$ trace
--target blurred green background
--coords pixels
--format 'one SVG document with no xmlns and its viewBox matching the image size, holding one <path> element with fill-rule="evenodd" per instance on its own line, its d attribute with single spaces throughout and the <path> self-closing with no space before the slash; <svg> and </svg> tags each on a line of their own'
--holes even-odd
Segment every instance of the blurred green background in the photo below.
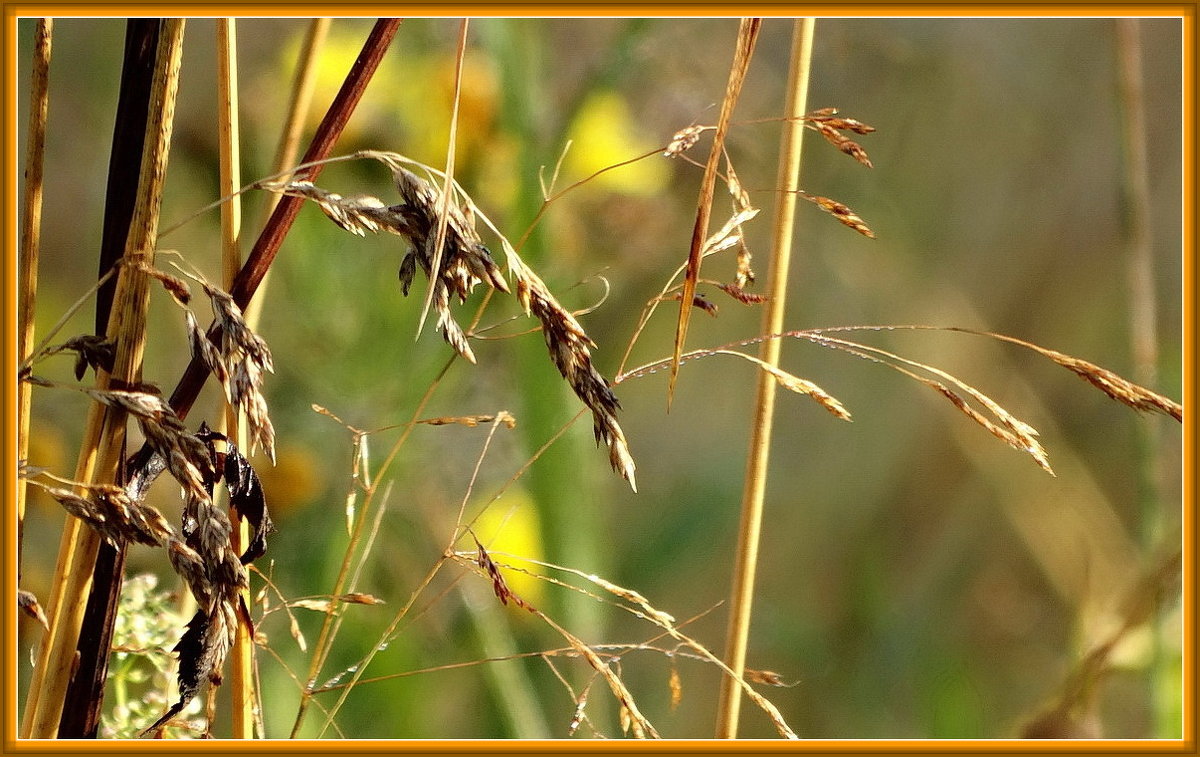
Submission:
<svg viewBox="0 0 1200 757">
<path fill-rule="evenodd" d="M 1179 426 L 1160 417 L 1139 417 L 1033 353 L 967 335 L 918 332 L 863 335 L 863 340 L 938 366 L 973 384 L 1041 432 L 1056 479 L 964 418 L 933 393 L 892 371 L 798 341 L 784 344 L 783 367 L 824 387 L 855 415 L 841 424 L 807 399 L 784 393 L 778 404 L 749 666 L 777 672 L 791 688 L 759 687 L 803 738 L 1007 738 L 1049 703 L 1082 656 L 1114 629 L 1131 586 L 1179 537 L 1182 447 Z M 850 205 L 879 236 L 869 241 L 801 202 L 787 321 L 791 328 L 886 323 L 970 326 L 1013 335 L 1134 377 L 1114 19 L 876 19 L 818 20 L 809 108 L 832 106 L 879 129 L 859 140 L 876 165 L 868 171 L 809 133 L 800 186 Z M 681 621 L 704 614 L 685 630 L 720 655 L 755 377 L 751 365 L 720 356 L 685 365 L 669 413 L 664 373 L 620 384 L 621 420 L 639 469 L 636 495 L 611 471 L 582 419 L 488 511 L 516 513 L 492 548 L 553 561 L 636 590 Z M 350 432 L 309 408 L 315 402 L 363 430 L 406 422 L 450 351 L 431 327 L 415 339 L 421 296 L 403 298 L 394 275 L 406 244 L 396 237 L 357 239 L 307 207 L 283 246 L 267 290 L 261 327 L 277 366 L 265 387 L 278 437 L 278 466 L 256 459 L 278 529 L 260 566 L 289 600 L 329 592 L 347 542 L 344 506 L 353 464 Z M 511 240 L 520 238 L 540 205 L 539 166 L 548 178 L 570 138 L 558 186 L 667 143 L 679 128 L 716 121 L 738 25 L 733 19 L 475 19 L 470 24 L 455 175 Z M 612 378 L 644 305 L 687 255 L 701 169 L 658 156 L 612 172 L 552 205 L 522 253 L 569 309 L 591 306 L 612 286 L 601 307 L 583 317 L 600 371 Z M 39 338 L 94 281 L 124 30 L 122 19 L 55 21 L 38 320 Z M 534 657 L 360 685 L 336 719 L 346 737 L 564 737 L 576 705 L 547 663 Z M 358 589 L 386 600 L 385 606 L 351 606 L 323 680 L 363 657 L 446 545 L 487 429 L 419 426 L 392 471 L 386 515 Z M 475 513 L 580 406 L 550 365 L 540 335 L 475 343 L 478 365 L 454 364 L 425 415 L 513 412 L 519 426 L 497 432 L 467 506 Z M 1182 400 L 1181 23 L 1175 19 L 1141 21 L 1159 353 L 1157 391 Z M 407 19 L 335 152 L 390 149 L 439 167 L 445 162 L 457 21 Z M 367 677 L 565 645 L 533 615 L 497 603 L 486 581 L 449 564 Z M 1179 587 L 1170 585 L 1164 613 L 1118 648 L 1093 704 L 1098 731 L 1109 738 L 1181 736 Z M 746 229 L 764 283 L 778 141 L 782 113 L 792 22 L 766 20 L 726 149 L 762 215 Z M 217 198 L 214 21 L 189 21 L 163 216 L 164 228 Z M 247 19 L 238 22 L 243 182 L 269 174 L 305 19 Z M 697 660 L 635 650 L 618 669 L 647 717 L 668 737 L 711 737 L 719 671 Z M 636 643 L 657 636 L 654 625 L 556 586 L 514 579 L 514 588 L 589 643 Z M 30 461 L 69 475 L 79 443 L 86 398 L 37 390 Z M 45 598 L 64 514 L 36 493 L 26 521 L 23 586 Z M 145 375 L 170 391 L 188 358 L 176 306 L 156 294 Z M 327 106 L 372 24 L 363 18 L 332 22 L 307 135 Z M 694 315 L 688 347 L 715 346 L 757 335 L 760 313 L 708 289 L 720 316 Z M 298 704 L 298 687 L 273 655 L 259 659 L 268 736 L 287 736 Z M 210 211 L 161 241 L 215 280 L 219 278 L 218 214 Z M 334 191 L 396 198 L 385 171 L 369 161 L 330 166 L 318 183 Z M 664 306 L 634 348 L 631 366 L 669 355 L 677 306 Z M 302 679 L 308 663 L 278 612 L 261 624 L 271 649 Z M 621 734 L 609 692 L 595 681 L 580 736 Z M 18 116 L 24 147 L 32 21 L 18 24 Z M 585 663 L 557 657 L 553 665 L 579 694 L 591 676 Z M 765 715 L 744 703 L 741 736 L 775 736 Z M 134 547 L 128 568 L 170 575 L 161 554 Z M 246 195 L 247 251 L 267 198 Z M 209 386 L 188 422 L 215 418 L 217 393 Z M 732 281 L 732 256 L 708 258 L 705 276 Z M 371 464 L 377 466 L 399 432 L 370 437 Z M 321 616 L 294 610 L 311 647 Z M 61 357 L 38 373 L 70 381 L 70 360 Z M 26 660 L 39 632 L 23 620 L 19 659 Z M 61 335 L 91 332 L 90 304 Z M 173 486 L 159 483 L 154 503 L 175 513 Z M 496 300 L 483 324 L 516 314 L 513 303 Z M 668 682 L 674 665 L 683 691 L 674 708 Z M 729 212 L 718 187 L 714 229 Z M 481 295 L 456 311 L 468 323 Z M 703 163 L 708 136 L 689 155 Z M 300 735 L 316 735 L 317 710 Z"/>
</svg>

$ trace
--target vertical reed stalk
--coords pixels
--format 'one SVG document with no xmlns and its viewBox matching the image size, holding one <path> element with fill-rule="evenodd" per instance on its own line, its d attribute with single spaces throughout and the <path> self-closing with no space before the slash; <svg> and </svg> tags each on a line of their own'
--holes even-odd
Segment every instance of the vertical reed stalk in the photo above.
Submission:
<svg viewBox="0 0 1200 757">
<path fill-rule="evenodd" d="M 27 706 L 28 731 L 23 735 L 33 738 L 55 738 L 75 663 L 76 646 L 100 540 L 96 533 L 72 518 L 66 528 L 55 581 L 51 628 L 39 652 L 38 666 L 43 675 Z M 152 262 L 178 82 L 184 24 L 182 19 L 163 20 L 157 52 L 135 208 L 125 249 L 126 259 Z M 106 336 L 117 344 L 112 374 L 99 372 L 97 388 L 139 382 L 144 345 L 146 312 L 149 292 L 147 275 L 127 266 L 120 273 Z M 87 429 L 77 466 L 75 479 L 85 483 L 118 482 L 125 438 L 126 412 L 95 403 L 90 408 Z"/>
<path fill-rule="evenodd" d="M 1116 19 L 1116 47 L 1123 150 L 1123 224 L 1128 264 L 1130 334 L 1134 381 L 1144 386 L 1155 386 L 1158 382 L 1157 315 L 1151 218 L 1151 197 L 1147 151 L 1148 132 L 1145 121 L 1144 79 L 1139 18 Z M 1139 536 L 1143 552 L 1148 555 L 1159 549 L 1166 527 L 1161 495 L 1163 482 L 1162 429 L 1156 424 L 1135 424 L 1135 477 L 1137 482 L 1141 525 Z M 1160 642 L 1159 614 L 1151 621 L 1153 648 L 1147 683 L 1155 737 L 1176 738 L 1180 736 L 1178 714 L 1166 701 L 1178 695 L 1163 695 L 1162 682 L 1178 680 Z"/>
<path fill-rule="evenodd" d="M 749 633 L 759 540 L 767 476 L 776 382 L 766 371 L 758 373 L 757 397 L 747 466 L 732 589 L 725 661 L 734 675 L 722 678 L 716 732 L 718 738 L 736 738 L 742 691 L 738 679 L 743 675 Z M 795 21 L 786 110 L 787 120 L 784 128 L 777 184 L 779 191 L 773 230 L 773 245 L 768 287 L 769 300 L 764 311 L 761 334 L 773 334 L 783 332 L 790 254 L 794 223 L 794 213 L 800 174 L 802 138 L 805 129 L 800 117 L 805 113 L 815 20 L 805 18 Z M 762 345 L 759 358 L 771 366 L 778 366 L 781 340 L 768 338 Z"/>
<path fill-rule="evenodd" d="M 217 20 L 218 133 L 219 139 L 219 197 L 232 196 L 241 185 L 240 170 L 236 36 L 235 19 L 222 18 Z M 254 738 L 253 639 L 244 618 L 239 615 L 234 643 L 230 653 L 230 681 L 231 737 L 237 739 Z M 241 219 L 241 195 L 236 195 L 221 207 L 222 286 L 229 289 L 241 266 L 240 241 Z M 230 443 L 240 446 L 248 436 L 246 418 L 237 408 L 224 402 L 224 430 Z M 249 540 L 248 525 L 236 510 L 230 510 L 231 547 L 236 555 L 244 552 Z M 243 601 L 250 606 L 249 588 L 241 590 Z"/>
<path fill-rule="evenodd" d="M 25 214 L 22 221 L 18 281 L 18 358 L 22 361 L 28 358 L 34 343 L 34 322 L 40 243 L 43 189 L 43 170 L 46 122 L 48 114 L 48 78 L 52 47 L 53 20 L 47 18 L 38 20 L 34 33 L 34 47 L 32 60 L 31 99 L 25 169 L 24 202 Z M 27 459 L 28 450 L 31 396 L 32 385 L 21 381 L 18 390 L 17 417 L 18 421 L 17 460 Z M 18 584 L 20 584 L 21 568 L 20 553 L 22 541 L 27 487 L 23 478 L 17 481 L 16 505 L 18 520 Z"/>
</svg>

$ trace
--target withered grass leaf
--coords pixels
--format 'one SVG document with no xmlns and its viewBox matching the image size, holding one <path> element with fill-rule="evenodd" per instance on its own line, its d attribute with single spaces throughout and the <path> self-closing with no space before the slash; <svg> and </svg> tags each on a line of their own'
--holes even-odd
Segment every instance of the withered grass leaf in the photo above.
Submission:
<svg viewBox="0 0 1200 757">
<path fill-rule="evenodd" d="M 692 312 L 691 303 L 699 280 L 704 255 L 703 244 L 708 231 L 718 166 L 723 152 L 735 105 L 740 95 L 761 28 L 762 18 L 743 18 L 740 23 L 735 52 L 712 143 L 701 181 L 698 197 L 696 218 L 694 223 L 683 284 L 683 293 L 677 321 L 668 381 L 668 408 L 673 398 Z"/>
<path fill-rule="evenodd" d="M 229 444 L 225 454 L 224 477 L 229 496 L 230 505 L 247 520 L 251 528 L 251 538 L 240 559 L 243 564 L 248 564 L 265 554 L 267 536 L 275 530 L 266 504 L 264 491 L 259 478 L 253 467 L 233 444 Z"/>
<path fill-rule="evenodd" d="M 50 354 L 65 351 L 76 352 L 76 359 L 74 367 L 74 374 L 77 381 L 82 379 L 89 366 L 95 371 L 102 369 L 107 372 L 112 372 L 115 355 L 115 344 L 102 336 L 96 335 L 78 335 L 68 340 L 61 345 L 50 350 Z"/>
</svg>

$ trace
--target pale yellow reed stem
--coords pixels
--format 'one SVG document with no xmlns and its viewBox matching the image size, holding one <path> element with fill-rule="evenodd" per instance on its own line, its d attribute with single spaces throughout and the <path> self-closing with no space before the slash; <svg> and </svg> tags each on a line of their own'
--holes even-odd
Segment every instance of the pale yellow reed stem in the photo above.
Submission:
<svg viewBox="0 0 1200 757">
<path fill-rule="evenodd" d="M 18 275 L 18 356 L 23 363 L 30 355 L 34 342 L 34 321 L 40 242 L 43 190 L 43 162 L 46 124 L 48 113 L 48 75 L 51 56 L 53 19 L 39 19 L 35 27 L 31 85 L 31 99 L 25 169 L 24 206 Z M 17 418 L 18 422 L 17 460 L 25 460 L 28 455 L 32 385 L 21 381 L 18 390 Z M 16 505 L 18 520 L 18 550 L 21 550 L 27 488 L 24 478 L 17 481 Z M 18 554 L 18 584 L 20 580 L 21 562 Z"/>
<path fill-rule="evenodd" d="M 219 150 L 219 196 L 232 196 L 241 185 L 240 174 L 236 24 L 235 19 L 223 18 L 217 20 L 218 122 Z M 254 649 L 251 633 L 243 618 L 239 616 L 234 643 L 230 653 L 230 672 L 231 738 L 249 739 L 254 737 L 254 718 L 255 691 L 253 675 Z M 235 195 L 221 206 L 222 280 L 225 290 L 230 289 L 242 263 L 239 243 L 241 224 L 241 195 Z M 230 443 L 238 445 L 248 436 L 245 417 L 236 408 L 226 403 L 224 410 L 224 429 Z M 231 511 L 231 548 L 239 555 L 249 542 L 248 525 L 236 511 Z M 242 589 L 242 599 L 249 606 L 249 590 Z"/>
<path fill-rule="evenodd" d="M 736 738 L 742 692 L 739 679 L 743 674 L 750 627 L 753 594 L 767 478 L 776 382 L 768 372 L 761 370 L 758 374 L 757 398 L 747 464 L 731 601 L 725 661 L 735 676 L 722 677 L 716 732 L 717 738 Z M 783 332 L 790 255 L 801 160 L 801 149 L 804 126 L 799 117 L 805 113 L 814 27 L 814 19 L 806 18 L 795 21 L 786 110 L 789 120 L 785 122 L 777 182 L 779 192 L 773 231 L 773 245 L 768 287 L 769 300 L 764 311 L 761 333 L 772 334 Z M 777 367 L 782 339 L 768 339 L 763 342 L 759 357 L 766 363 Z"/>
</svg>

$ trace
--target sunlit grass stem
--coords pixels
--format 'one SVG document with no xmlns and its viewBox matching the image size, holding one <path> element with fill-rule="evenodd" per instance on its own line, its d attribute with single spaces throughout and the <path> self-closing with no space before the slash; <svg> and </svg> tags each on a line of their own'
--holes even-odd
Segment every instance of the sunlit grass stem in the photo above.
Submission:
<svg viewBox="0 0 1200 757">
<path fill-rule="evenodd" d="M 769 374 L 760 371 L 747 463 L 730 606 L 730 616 L 726 642 L 725 663 L 735 675 L 722 677 L 716 729 L 717 738 L 736 738 L 742 691 L 739 680 L 744 670 L 750 628 L 755 578 L 767 480 L 776 383 Z M 773 230 L 768 292 L 770 299 L 764 310 L 761 333 L 774 334 L 783 331 L 795 206 L 800 173 L 802 138 L 806 128 L 797 118 L 805 113 L 815 20 L 805 17 L 795 22 L 789 74 L 786 114 L 792 118 L 786 122 L 782 139 L 777 187 L 784 190 L 778 196 Z M 781 341 L 772 339 L 763 342 L 759 358 L 773 366 L 778 366 Z"/>
</svg>

